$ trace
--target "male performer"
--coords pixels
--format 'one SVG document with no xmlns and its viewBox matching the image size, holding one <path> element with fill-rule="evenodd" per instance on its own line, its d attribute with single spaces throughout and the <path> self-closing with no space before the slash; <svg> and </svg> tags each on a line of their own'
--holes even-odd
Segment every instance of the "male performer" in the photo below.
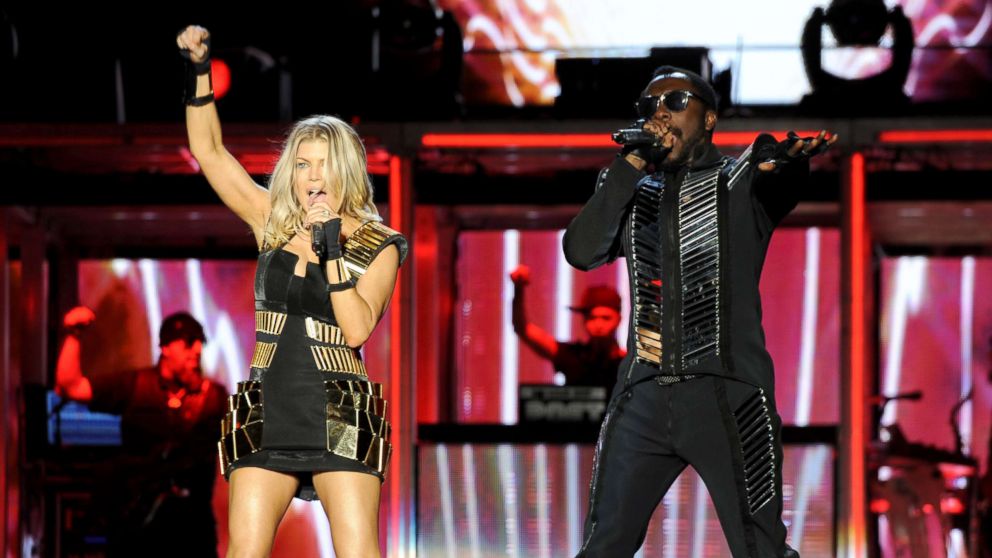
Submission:
<svg viewBox="0 0 992 558">
<path fill-rule="evenodd" d="M 216 525 L 211 503 L 217 468 L 216 443 L 227 401 L 227 391 L 224 386 L 203 377 L 199 361 L 205 336 L 199 322 L 186 312 L 171 314 L 162 321 L 159 338 L 160 358 L 155 366 L 135 371 L 88 377 L 81 370 L 79 330 L 95 321 L 95 314 L 88 308 L 80 306 L 68 311 L 63 320 L 68 331 L 58 359 L 56 379 L 58 393 L 66 398 L 88 404 L 91 410 L 121 415 L 122 444 L 125 456 L 116 466 L 116 491 L 103 495 L 107 507 L 112 509 L 107 555 L 113 557 L 156 556 L 217 557 Z"/>
<path fill-rule="evenodd" d="M 790 137 L 782 142 L 763 134 L 737 159 L 723 156 L 711 143 L 717 119 L 717 99 L 713 88 L 695 72 L 663 65 L 644 89 L 638 107 L 647 140 L 632 133 L 620 156 L 600 174 L 595 193 L 567 229 L 563 242 L 566 259 L 578 269 L 589 270 L 622 256 L 627 257 L 632 307 L 628 348 L 598 442 L 581 558 L 633 556 L 643 541 L 651 514 L 682 469 L 691 464 L 707 485 L 734 558 L 798 557 L 787 544 L 782 517 L 780 418 L 775 408 L 773 366 L 764 345 L 758 285 L 762 264 L 773 228 L 795 205 L 808 176 L 808 159 L 835 141 L 823 131 L 815 138 Z"/>
<path fill-rule="evenodd" d="M 525 307 L 525 290 L 530 281 L 530 268 L 521 264 L 509 276 L 514 284 L 514 295 L 512 307 L 512 318 L 514 330 L 521 340 L 537 354 L 551 362 L 555 370 L 565 375 L 565 385 L 581 385 L 604 386 L 608 395 L 615 384 L 618 367 L 626 352 L 616 341 L 616 332 L 620 322 L 621 298 L 614 288 L 603 285 L 591 286 L 584 290 L 579 304 L 568 309 L 582 314 L 588 340 L 558 341 L 552 334 L 527 319 Z"/>
</svg>

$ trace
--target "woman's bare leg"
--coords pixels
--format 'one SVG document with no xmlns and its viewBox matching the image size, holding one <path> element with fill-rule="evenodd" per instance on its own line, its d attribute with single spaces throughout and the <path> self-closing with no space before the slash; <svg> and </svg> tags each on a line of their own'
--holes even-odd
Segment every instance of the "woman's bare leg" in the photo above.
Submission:
<svg viewBox="0 0 992 558">
<path fill-rule="evenodd" d="M 378 477 L 369 474 L 344 471 L 314 473 L 313 478 L 315 487 L 330 524 L 334 550 L 338 558 L 380 558 L 378 523 L 381 483 Z"/>
<path fill-rule="evenodd" d="M 255 467 L 242 467 L 232 472 L 230 477 L 229 498 L 229 538 L 227 558 L 262 558 L 269 557 L 278 526 L 294 496 L 299 485 L 298 479 L 291 475 Z"/>
</svg>

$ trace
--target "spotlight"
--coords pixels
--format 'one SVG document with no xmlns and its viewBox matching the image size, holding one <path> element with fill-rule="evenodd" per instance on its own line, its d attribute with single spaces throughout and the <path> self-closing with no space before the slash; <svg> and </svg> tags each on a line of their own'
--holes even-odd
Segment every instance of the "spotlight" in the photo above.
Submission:
<svg viewBox="0 0 992 558">
<path fill-rule="evenodd" d="M 889 15 L 883 0 L 834 0 L 829 6 L 825 14 L 826 22 L 837 41 L 839 46 L 876 46 L 883 35 L 889 22 Z"/>
<path fill-rule="evenodd" d="M 911 65 L 915 42 L 912 25 L 899 6 L 887 11 L 883 0 L 834 0 L 826 11 L 817 6 L 806 23 L 801 42 L 801 49 L 805 67 L 812 91 L 801 103 L 804 112 L 822 115 L 843 116 L 891 114 L 904 110 L 910 102 L 903 90 Z M 889 67 L 874 75 L 853 79 L 844 79 L 828 72 L 822 68 L 822 29 L 825 25 L 830 28 L 840 46 L 853 47 L 877 46 L 887 29 L 891 27 L 893 37 L 892 60 Z"/>
<path fill-rule="evenodd" d="M 215 99 L 220 99 L 226 96 L 231 87 L 231 72 L 230 68 L 224 60 L 217 58 L 211 59 L 211 70 L 213 87 L 215 94 Z"/>
<path fill-rule="evenodd" d="M 434 0 L 394 0 L 383 2 L 372 10 L 373 42 L 371 65 L 372 77 L 371 92 L 365 100 L 364 115 L 373 118 L 404 120 L 452 117 L 460 111 L 460 97 L 458 93 L 462 72 L 463 44 L 461 32 L 453 15 L 438 8 Z M 405 87 L 399 103 L 395 92 L 396 86 L 415 83 L 416 87 Z"/>
</svg>

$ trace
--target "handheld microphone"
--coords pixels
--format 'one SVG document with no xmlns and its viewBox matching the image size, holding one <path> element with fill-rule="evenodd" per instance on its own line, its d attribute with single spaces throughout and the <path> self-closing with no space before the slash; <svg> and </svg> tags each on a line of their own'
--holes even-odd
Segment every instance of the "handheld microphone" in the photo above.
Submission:
<svg viewBox="0 0 992 558">
<path fill-rule="evenodd" d="M 869 402 L 875 404 L 884 404 L 890 401 L 899 400 L 912 400 L 914 401 L 922 399 L 924 393 L 920 390 L 915 390 L 896 394 L 892 396 L 875 395 L 869 398 Z"/>
<path fill-rule="evenodd" d="M 612 138 L 615 143 L 626 146 L 649 146 L 657 148 L 662 146 L 662 139 L 650 132 L 644 130 L 643 127 L 648 120 L 642 118 L 637 120 L 629 127 L 618 130 L 612 134 Z"/>
<path fill-rule="evenodd" d="M 326 248 L 327 244 L 322 223 L 315 223 L 311 225 L 311 245 L 313 252 L 319 256 L 317 257 L 323 257 L 326 253 Z"/>
<path fill-rule="evenodd" d="M 617 131 L 612 134 L 612 138 L 615 143 L 626 146 L 641 145 L 648 145 L 656 147 L 661 147 L 661 139 L 651 133 L 638 128 L 626 128 Z"/>
</svg>

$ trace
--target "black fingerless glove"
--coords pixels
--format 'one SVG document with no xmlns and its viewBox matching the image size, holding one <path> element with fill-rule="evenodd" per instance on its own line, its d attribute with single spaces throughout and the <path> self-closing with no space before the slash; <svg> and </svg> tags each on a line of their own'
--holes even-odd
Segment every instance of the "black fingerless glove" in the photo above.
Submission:
<svg viewBox="0 0 992 558">
<path fill-rule="evenodd" d="M 210 46 L 210 40 L 209 37 L 203 40 L 203 44 L 208 48 L 204 59 L 200 62 L 193 62 L 191 52 L 186 49 L 180 49 L 180 54 L 186 61 L 186 85 L 184 97 L 184 104 L 197 107 L 203 106 L 214 101 L 214 95 L 212 85 Z M 210 82 L 210 93 L 200 97 L 196 97 L 197 83 L 197 78 L 201 75 L 207 75 Z"/>
<path fill-rule="evenodd" d="M 796 161 L 806 160 L 825 151 L 830 146 L 826 141 L 822 141 L 815 148 L 808 151 L 801 149 L 793 156 L 789 152 L 796 142 L 801 140 L 806 144 L 812 141 L 813 137 L 800 137 L 793 131 L 789 131 L 785 140 L 778 142 L 772 135 L 762 133 L 756 138 L 751 156 L 752 164 L 756 165 L 765 162 L 771 162 L 775 164 L 776 172 L 783 166 Z"/>
<path fill-rule="evenodd" d="M 208 37 L 201 42 L 208 48 L 203 61 L 199 62 L 193 62 L 191 52 L 187 49 L 180 49 L 180 55 L 185 58 L 194 71 L 194 75 L 204 75 L 210 72 L 211 68 L 211 55 L 210 38 Z"/>
<path fill-rule="evenodd" d="M 341 218 L 333 218 L 321 224 L 312 225 L 311 232 L 312 248 L 322 262 L 336 266 L 338 278 L 348 278 L 337 283 L 329 283 L 326 288 L 328 293 L 346 290 L 354 287 L 358 281 L 351 277 L 345 266 L 343 256 L 343 249 L 340 243 L 340 235 L 342 222 Z"/>
<path fill-rule="evenodd" d="M 340 218 L 332 218 L 320 225 L 313 225 L 311 233 L 312 235 L 312 246 L 314 251 L 322 262 L 338 259 L 342 257 L 343 253 L 340 241 L 340 236 L 342 221 Z"/>
</svg>

